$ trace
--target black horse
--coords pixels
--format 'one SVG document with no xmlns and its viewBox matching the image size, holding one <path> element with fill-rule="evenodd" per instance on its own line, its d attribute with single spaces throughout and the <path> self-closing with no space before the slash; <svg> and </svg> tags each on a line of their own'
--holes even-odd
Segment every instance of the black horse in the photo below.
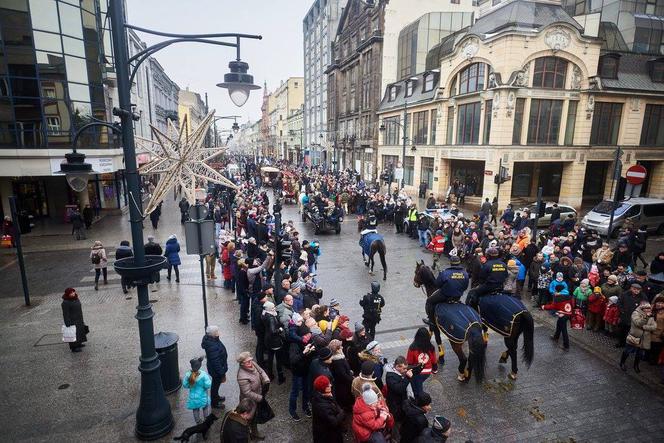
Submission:
<svg viewBox="0 0 664 443">
<path fill-rule="evenodd" d="M 440 331 L 444 333 L 449 340 L 452 347 L 459 360 L 457 381 L 468 382 L 474 370 L 475 377 L 478 384 L 483 381 L 485 373 L 486 351 L 486 343 L 479 315 L 471 308 L 459 303 L 439 303 L 436 308 L 436 327 L 430 327 L 430 332 L 434 335 L 438 348 L 439 362 L 443 361 L 444 351 Z M 457 330 L 455 335 L 441 326 L 439 319 L 446 309 L 460 309 L 470 315 L 465 315 L 466 320 L 462 327 L 464 335 L 460 338 Z M 428 298 L 438 290 L 435 285 L 435 278 L 431 269 L 422 260 L 416 264 L 415 273 L 413 283 L 415 287 L 424 287 Z M 465 355 L 463 348 L 464 342 L 468 342 L 469 356 Z"/>
<path fill-rule="evenodd" d="M 377 252 L 380 258 L 381 263 L 383 268 L 383 280 L 386 280 L 387 273 L 386 254 L 386 248 L 384 240 L 382 236 L 378 235 L 371 243 L 369 247 L 369 252 L 368 259 L 365 253 L 364 248 L 362 248 L 362 255 L 365 266 L 369 267 L 369 274 L 374 275 L 374 263 L 375 265 L 374 257 Z M 360 246 L 362 246 L 362 238 L 360 241 Z"/>
</svg>

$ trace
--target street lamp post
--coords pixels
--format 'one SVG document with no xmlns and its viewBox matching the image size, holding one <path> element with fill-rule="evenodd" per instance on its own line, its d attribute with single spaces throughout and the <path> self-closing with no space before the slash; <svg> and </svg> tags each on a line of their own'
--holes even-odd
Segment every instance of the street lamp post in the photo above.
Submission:
<svg viewBox="0 0 664 443">
<path fill-rule="evenodd" d="M 245 103 L 250 90 L 259 88 L 253 84 L 253 77 L 247 74 L 248 65 L 240 60 L 240 38 L 261 39 L 261 36 L 240 34 L 205 34 L 189 35 L 165 33 L 138 27 L 125 22 L 124 0 L 110 0 L 110 15 L 119 104 L 113 113 L 120 118 L 128 194 L 130 198 L 129 209 L 134 257 L 118 260 L 115 264 L 116 271 L 137 287 L 138 300 L 137 315 L 141 353 L 139 368 L 141 375 L 141 387 L 140 400 L 136 415 L 135 435 L 141 440 L 154 440 L 170 432 L 174 424 L 170 406 L 165 397 L 160 375 L 160 363 L 155 349 L 153 319 L 154 314 L 149 299 L 147 285 L 164 262 L 145 255 L 142 229 L 143 211 L 132 123 L 134 115 L 131 109 L 130 88 L 139 65 L 157 51 L 177 42 L 194 42 L 227 46 L 236 48 L 238 58 L 229 64 L 231 72 L 223 77 L 225 81 L 216 86 L 228 89 L 230 97 L 236 105 L 240 106 Z M 146 48 L 130 58 L 127 51 L 126 28 L 170 38 Z M 235 43 L 213 40 L 212 38 L 235 38 Z"/>
<path fill-rule="evenodd" d="M 234 121 L 232 128 L 233 133 L 237 133 L 239 130 L 239 126 L 237 123 L 237 118 L 241 118 L 241 116 L 233 115 L 231 116 L 215 116 L 214 119 L 213 123 L 214 137 L 215 146 L 216 148 L 218 142 L 217 137 L 217 132 L 216 121 L 218 120 L 229 119 L 233 119 Z"/>
<path fill-rule="evenodd" d="M 408 140 L 407 133 L 407 129 L 408 125 L 407 121 L 408 117 L 407 108 L 407 102 L 404 102 L 403 115 L 404 121 L 404 125 L 396 121 L 388 121 L 387 124 L 395 124 L 402 128 L 403 133 L 402 154 L 402 170 L 401 189 L 405 188 L 405 167 L 406 145 Z M 386 130 L 385 122 L 378 129 L 383 132 Z"/>
</svg>

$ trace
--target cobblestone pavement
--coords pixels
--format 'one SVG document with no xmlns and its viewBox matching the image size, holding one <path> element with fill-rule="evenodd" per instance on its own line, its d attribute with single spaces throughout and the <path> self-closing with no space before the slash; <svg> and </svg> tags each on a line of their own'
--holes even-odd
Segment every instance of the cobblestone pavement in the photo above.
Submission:
<svg viewBox="0 0 664 443">
<path fill-rule="evenodd" d="M 28 254 L 34 295 L 32 308 L 23 307 L 18 279 L 12 287 L 4 269 L 0 275 L 6 297 L 0 299 L 0 374 L 3 378 L 0 423 L 8 442 L 133 442 L 134 413 L 138 402 L 140 376 L 137 371 L 139 348 L 135 316 L 135 290 L 125 296 L 111 267 L 109 284 L 95 291 L 86 248 Z M 497 363 L 503 341 L 492 333 L 488 348 L 487 381 L 482 385 L 458 383 L 455 379 L 456 357 L 448 351 L 447 364 L 424 385 L 434 400 L 434 411 L 450 418 L 454 426 L 451 441 L 543 441 L 552 442 L 593 441 L 663 441 L 664 396 L 652 368 L 645 365 L 641 376 L 618 370 L 616 352 L 609 341 L 584 331 L 572 331 L 572 349 L 566 354 L 548 339 L 552 329 L 549 317 L 536 313 L 536 359 L 529 371 L 522 367 L 517 382 L 507 380 L 507 369 Z M 377 335 L 389 359 L 404 354 L 422 317 L 424 294 L 412 286 L 412 273 L 417 259 L 431 260 L 412 240 L 385 231 L 389 276 L 382 285 L 387 304 Z M 163 280 L 158 290 L 149 294 L 155 309 L 155 331 L 178 332 L 180 373 L 184 374 L 190 358 L 203 354 L 199 344 L 203 333 L 200 275 L 197 257 L 184 256 L 180 285 Z M 360 320 L 359 298 L 368 290 L 371 279 L 361 261 L 354 220 L 349 218 L 341 235 L 320 235 L 322 250 L 318 278 L 325 291 L 324 302 L 336 297 L 353 320 Z M 237 323 L 238 305 L 218 280 L 207 285 L 210 322 L 222 326 L 222 339 L 229 350 L 229 382 L 221 386 L 229 407 L 235 406 L 238 394 L 233 356 L 243 350 L 252 350 L 256 339 L 250 329 Z M 81 295 L 85 318 L 91 329 L 88 345 L 82 353 L 72 354 L 61 341 L 60 297 L 64 286 L 75 286 Z M 287 413 L 288 382 L 269 391 L 277 417 L 261 429 L 275 442 L 310 442 L 310 420 L 304 419 L 295 426 Z M 180 390 L 169 396 L 176 422 L 174 432 L 160 441 L 166 442 L 194 423 L 190 411 L 185 409 L 186 391 Z M 118 217 L 102 220 L 104 243 L 113 246 L 128 236 L 126 226 L 112 226 L 127 221 Z M 183 237 L 175 205 L 167 205 L 157 237 L 161 241 L 172 233 Z M 295 208 L 288 206 L 283 219 L 299 220 Z M 313 239 L 311 225 L 301 226 L 302 238 Z M 219 421 L 210 439 L 217 441 Z M 146 227 L 145 236 L 153 230 Z"/>
</svg>

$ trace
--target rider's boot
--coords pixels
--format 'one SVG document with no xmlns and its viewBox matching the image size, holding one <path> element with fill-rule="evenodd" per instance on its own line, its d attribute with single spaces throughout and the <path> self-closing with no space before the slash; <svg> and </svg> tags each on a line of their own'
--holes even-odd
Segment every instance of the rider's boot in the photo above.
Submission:
<svg viewBox="0 0 664 443">
<path fill-rule="evenodd" d="M 442 344 L 438 345 L 438 364 L 439 366 L 443 366 L 445 363 L 445 349 L 443 344 L 441 343 Z"/>
</svg>

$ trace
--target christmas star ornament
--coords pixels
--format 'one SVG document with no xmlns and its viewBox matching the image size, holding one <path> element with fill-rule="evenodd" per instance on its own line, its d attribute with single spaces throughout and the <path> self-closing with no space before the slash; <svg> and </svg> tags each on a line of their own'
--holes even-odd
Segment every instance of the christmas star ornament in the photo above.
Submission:
<svg viewBox="0 0 664 443">
<path fill-rule="evenodd" d="M 205 137 L 214 119 L 214 109 L 203 120 L 199 126 L 189 134 L 187 116 L 183 119 L 179 130 L 171 120 L 167 120 L 167 134 L 150 125 L 154 140 L 136 137 L 136 142 L 140 149 L 151 154 L 152 160 L 139 168 L 140 174 L 158 174 L 160 177 L 147 205 L 144 215 L 151 214 L 172 188 L 177 185 L 186 199 L 191 204 L 195 203 L 195 191 L 197 187 L 207 188 L 207 181 L 235 189 L 237 186 L 206 163 L 224 152 L 224 148 L 204 148 Z"/>
</svg>

